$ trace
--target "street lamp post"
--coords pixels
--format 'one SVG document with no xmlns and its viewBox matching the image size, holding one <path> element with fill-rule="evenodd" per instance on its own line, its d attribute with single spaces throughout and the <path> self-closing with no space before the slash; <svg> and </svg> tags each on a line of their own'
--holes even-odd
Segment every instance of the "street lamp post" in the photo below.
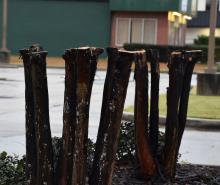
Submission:
<svg viewBox="0 0 220 185">
<path fill-rule="evenodd" d="M 200 95 L 215 95 L 220 96 L 220 83 L 219 85 L 220 79 L 220 73 L 216 71 L 215 64 L 215 32 L 217 21 L 217 0 L 210 0 L 211 9 L 210 10 L 210 31 L 209 36 L 208 53 L 207 70 L 206 68 L 205 73 L 198 73 L 197 76 L 197 94 Z"/>
<path fill-rule="evenodd" d="M 3 9 L 2 13 L 3 11 L 2 24 L 2 48 L 0 50 L 0 62 L 8 62 L 9 60 L 9 56 L 10 52 L 7 48 L 7 19 L 8 15 L 7 17 L 8 11 L 8 0 L 3 0 Z"/>
</svg>

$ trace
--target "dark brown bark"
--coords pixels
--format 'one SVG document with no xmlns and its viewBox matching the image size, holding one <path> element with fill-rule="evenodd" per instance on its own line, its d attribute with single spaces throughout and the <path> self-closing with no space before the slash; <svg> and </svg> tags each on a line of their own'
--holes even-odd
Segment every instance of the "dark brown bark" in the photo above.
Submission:
<svg viewBox="0 0 220 185">
<path fill-rule="evenodd" d="M 59 164 L 56 175 L 58 180 L 58 185 L 71 185 L 72 183 L 73 155 L 73 151 L 75 134 L 74 130 L 76 125 L 75 126 L 76 108 L 75 110 L 76 104 L 76 70 L 75 57 L 77 57 L 73 55 L 70 50 L 66 50 L 64 55 L 63 56 L 63 57 L 65 61 L 65 90 L 64 97 L 63 118 L 63 126 L 62 147 L 60 155 Z"/>
<path fill-rule="evenodd" d="M 148 68 L 146 59 L 145 52 L 141 52 L 143 53 L 138 53 L 136 54 L 135 67 L 135 80 L 136 84 L 135 95 L 135 109 L 134 113 L 135 131 L 135 138 L 136 152 L 137 160 L 139 164 L 141 173 L 144 177 L 146 179 L 150 178 L 151 177 L 155 174 L 156 170 L 156 166 L 154 160 L 152 156 L 147 132 L 148 124 Z"/>
<path fill-rule="evenodd" d="M 37 179 L 37 161 L 36 140 L 34 122 L 35 117 L 34 110 L 33 90 L 31 72 L 31 63 L 29 53 L 29 49 L 24 49 L 19 51 L 22 57 L 24 66 L 25 86 L 25 105 L 26 119 L 25 123 L 26 139 L 26 161 L 25 172 L 27 185 L 36 185 Z"/>
<path fill-rule="evenodd" d="M 75 122 L 74 139 L 73 160 L 72 181 L 72 185 L 84 185 L 86 177 L 85 175 L 86 169 L 87 150 L 88 130 L 89 109 L 92 87 L 96 70 L 98 56 L 103 52 L 103 49 L 97 48 L 80 48 L 71 50 L 72 54 L 76 56 L 75 60 L 76 68 L 76 103 L 75 107 L 76 115 Z"/>
<path fill-rule="evenodd" d="M 88 126 L 89 106 L 92 87 L 96 70 L 97 60 L 98 56 L 103 52 L 103 49 L 97 48 L 80 48 L 74 49 L 66 50 L 64 57 L 66 64 L 65 86 L 64 109 L 64 114 L 63 141 L 63 145 L 61 155 L 61 160 L 57 175 L 59 175 L 59 184 L 70 184 L 75 183 L 80 184 L 84 184 L 86 166 L 85 165 L 86 157 L 86 153 L 88 133 Z M 74 164 L 73 161 L 73 155 L 76 150 L 79 152 L 75 155 Z M 78 142 L 75 144 L 76 140 Z"/>
<path fill-rule="evenodd" d="M 33 46 L 30 50 L 31 70 L 33 89 L 34 108 L 35 114 L 35 131 L 37 147 L 37 185 L 47 184 L 48 185 L 54 185 L 54 179 L 53 158 L 52 143 L 50 127 L 49 118 L 49 113 L 48 90 L 47 84 L 46 63 L 46 57 L 47 53 L 40 48 Z"/>
<path fill-rule="evenodd" d="M 201 57 L 202 53 L 198 50 L 199 51 L 187 51 L 184 53 L 185 71 L 184 70 L 183 85 L 182 90 L 180 98 L 179 111 L 179 124 L 178 135 L 178 139 L 177 156 L 178 154 L 181 142 L 185 127 L 187 118 L 187 114 L 189 97 L 191 86 L 191 81 L 194 68 L 195 65 Z"/>
<path fill-rule="evenodd" d="M 150 107 L 150 123 L 149 134 L 150 142 L 152 153 L 154 157 L 157 155 L 158 142 L 159 124 L 159 82 L 160 78 L 159 59 L 158 52 L 155 50 L 150 50 L 149 54 L 151 67 L 151 88 Z"/>
<path fill-rule="evenodd" d="M 184 67 L 183 63 L 182 54 L 181 52 L 173 52 L 171 55 L 171 60 L 169 64 L 169 87 L 167 91 L 167 114 L 166 125 L 165 138 L 164 157 L 163 161 L 164 167 L 164 171 L 166 176 L 170 181 L 174 181 L 176 163 L 176 159 L 177 153 L 176 149 L 178 145 L 178 141 L 179 121 L 178 112 L 179 104 L 179 100 L 182 89 L 183 76 L 184 72 Z"/>
<path fill-rule="evenodd" d="M 99 128 L 96 145 L 95 155 L 93 163 L 92 173 L 90 177 L 89 185 L 108 185 L 112 184 L 112 175 L 114 167 L 114 163 L 118 144 L 119 138 L 120 125 L 123 111 L 124 105 L 127 89 L 131 68 L 131 66 L 134 54 L 130 52 L 120 51 L 116 48 L 107 48 L 108 58 L 108 66 L 106 78 L 104 87 L 102 107 L 100 123 Z"/>
</svg>

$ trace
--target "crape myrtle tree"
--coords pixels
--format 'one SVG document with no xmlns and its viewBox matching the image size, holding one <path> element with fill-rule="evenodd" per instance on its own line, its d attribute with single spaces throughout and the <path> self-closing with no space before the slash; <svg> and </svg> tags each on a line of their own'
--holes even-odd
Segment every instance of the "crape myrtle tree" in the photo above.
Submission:
<svg viewBox="0 0 220 185">
<path fill-rule="evenodd" d="M 29 48 L 20 50 L 24 65 L 25 82 L 26 116 L 26 181 L 28 185 L 83 185 L 87 183 L 91 185 L 108 185 L 112 184 L 112 178 L 114 170 L 115 159 L 119 141 L 120 127 L 132 64 L 133 61 L 135 65 L 135 80 L 136 84 L 135 91 L 134 113 L 135 133 L 134 140 L 137 169 L 142 177 L 147 181 L 157 178 L 164 181 L 174 181 L 178 154 L 183 133 L 185 128 L 191 79 L 195 63 L 200 59 L 201 51 L 181 51 L 172 53 L 168 64 L 169 70 L 169 86 L 167 90 L 167 114 L 164 146 L 159 151 L 158 133 L 159 135 L 159 111 L 158 107 L 159 97 L 159 81 L 160 75 L 158 59 L 158 52 L 154 50 L 128 51 L 115 48 L 107 48 L 108 61 L 107 64 L 107 72 L 104 87 L 100 121 L 93 163 L 89 178 L 88 179 L 86 173 L 87 167 L 86 163 L 87 157 L 89 108 L 93 83 L 96 71 L 98 57 L 103 52 L 103 48 L 85 47 L 67 49 L 63 56 L 65 63 L 65 85 L 63 115 L 63 132 L 61 140 L 61 148 L 59 152 L 58 160 L 55 167 L 54 162 L 55 157 L 53 152 L 49 116 L 49 105 L 47 81 L 46 66 L 46 57 L 47 53 L 40 45 L 34 45 Z M 151 82 L 148 81 L 149 66 L 150 68 Z M 150 95 L 150 100 L 148 96 L 149 83 L 151 84 Z"/>
<path fill-rule="evenodd" d="M 182 138 L 186 123 L 189 95 L 191 87 L 191 80 L 195 64 L 201 59 L 201 51 L 193 50 L 195 51 L 186 51 L 172 52 L 168 63 L 169 73 L 169 86 L 167 89 L 167 115 L 166 120 L 164 146 L 159 151 L 158 144 L 158 136 L 159 132 L 158 128 L 159 122 L 159 111 L 158 107 L 159 95 L 159 80 L 160 74 L 157 51 L 153 50 L 149 50 L 147 54 L 149 61 L 150 59 L 151 75 L 150 106 L 150 112 L 148 109 L 148 69 L 146 61 L 143 60 L 143 56 L 139 55 L 135 62 L 135 79 L 136 83 L 135 104 L 134 121 L 135 119 L 135 133 L 136 155 L 141 175 L 148 180 L 156 177 L 163 181 L 174 182 L 175 180 L 176 167 L 179 150 Z M 149 113 L 149 122 L 148 119 L 148 111 Z"/>
</svg>

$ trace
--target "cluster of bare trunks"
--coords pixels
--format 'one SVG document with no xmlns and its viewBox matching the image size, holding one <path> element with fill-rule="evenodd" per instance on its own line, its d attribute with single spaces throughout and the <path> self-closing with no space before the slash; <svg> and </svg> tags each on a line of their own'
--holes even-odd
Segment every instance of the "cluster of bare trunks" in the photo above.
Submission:
<svg viewBox="0 0 220 185">
<path fill-rule="evenodd" d="M 163 152 L 158 153 L 158 132 L 159 112 L 158 108 L 159 94 L 159 82 L 160 74 L 158 58 L 158 52 L 154 50 L 128 51 L 115 48 L 107 48 L 108 61 L 107 72 L 104 87 L 101 115 L 93 163 L 92 171 L 88 181 L 89 185 L 108 185 L 112 184 L 112 177 L 114 169 L 114 163 L 119 139 L 120 127 L 131 69 L 133 61 L 135 65 L 135 82 L 136 80 L 134 110 L 136 155 L 141 175 L 147 180 L 159 175 L 162 180 L 174 181 L 176 164 L 179 149 L 186 122 L 189 93 L 192 74 L 195 64 L 199 59 L 201 55 L 201 51 L 180 51 L 171 53 L 170 60 L 168 64 L 169 70 L 169 86 L 167 92 L 167 116 L 165 138 L 165 144 Z M 58 164 L 58 168 L 54 169 L 53 155 L 51 134 L 49 117 L 48 94 L 46 67 L 46 60 L 47 52 L 43 48 L 38 45 L 34 45 L 29 48 L 20 50 L 24 66 L 25 77 L 26 119 L 26 177 L 28 185 L 86 185 L 86 167 L 89 112 L 90 99 L 99 55 L 105 51 L 101 48 L 87 47 L 67 49 L 62 57 L 65 61 L 65 88 L 63 114 L 63 125 L 62 146 L 59 157 Z M 150 100 L 148 93 L 148 83 L 151 83 Z M 148 82 L 148 74 L 150 70 L 151 82 Z M 148 104 L 150 104 L 150 111 L 148 111 Z M 148 61 L 150 68 L 148 71 Z"/>
</svg>

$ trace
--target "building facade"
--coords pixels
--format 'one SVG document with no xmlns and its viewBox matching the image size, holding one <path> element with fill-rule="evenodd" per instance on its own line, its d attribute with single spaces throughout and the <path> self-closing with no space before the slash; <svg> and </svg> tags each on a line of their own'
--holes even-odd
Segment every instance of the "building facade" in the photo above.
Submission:
<svg viewBox="0 0 220 185">
<path fill-rule="evenodd" d="M 209 28 L 210 10 L 210 0 L 198 0 L 197 5 L 197 14 L 193 19 L 188 22 L 186 36 L 186 43 L 189 44 L 193 44 L 195 38 L 196 39 L 198 36 L 203 35 L 208 36 L 209 34 Z M 220 37 L 220 4 L 218 0 L 217 12 L 218 10 L 217 17 L 217 22 L 215 34 L 216 37 Z"/>
<path fill-rule="evenodd" d="M 147 0 L 110 0 L 111 20 L 111 45 L 119 47 L 123 45 L 123 43 L 143 43 L 148 44 L 171 45 L 184 45 L 185 41 L 186 23 L 195 14 L 196 10 L 196 5 L 197 1 L 193 0 L 192 1 L 184 0 L 177 1 L 169 0 L 164 1 L 160 0 L 149 1 Z"/>
<path fill-rule="evenodd" d="M 26 47 L 33 43 L 40 43 L 48 50 L 50 55 L 55 55 L 60 56 L 65 48 L 76 47 L 88 45 L 103 47 L 109 46 L 120 47 L 125 43 L 139 43 L 169 45 L 185 45 L 185 33 L 187 20 L 194 15 L 196 8 L 196 0 L 109 0 L 8 0 L 8 35 L 7 39 L 8 47 L 13 53 L 17 53 L 22 47 Z M 0 14 L 0 25 L 2 25 L 2 18 Z M 0 9 L 2 9 L 2 5 L 0 2 Z"/>
</svg>

